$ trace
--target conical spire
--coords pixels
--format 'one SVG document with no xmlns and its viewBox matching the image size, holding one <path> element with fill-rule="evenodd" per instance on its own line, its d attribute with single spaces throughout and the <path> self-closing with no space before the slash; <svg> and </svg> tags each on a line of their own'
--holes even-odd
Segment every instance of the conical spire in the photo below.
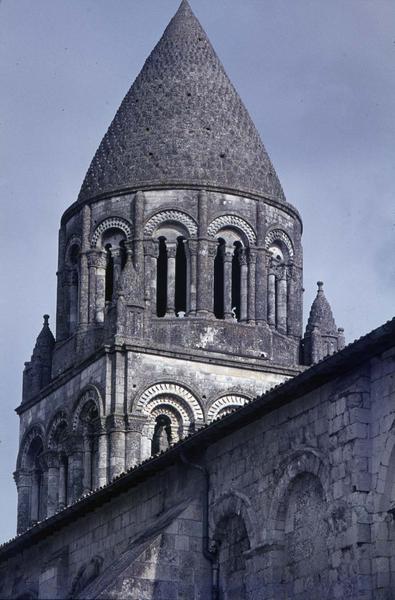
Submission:
<svg viewBox="0 0 395 600">
<path fill-rule="evenodd" d="M 324 293 L 323 286 L 325 285 L 320 280 L 317 284 L 318 288 L 316 297 L 312 305 L 305 333 L 313 331 L 314 326 L 318 327 L 322 334 L 337 335 L 337 328 L 330 305 Z"/>
<path fill-rule="evenodd" d="M 50 382 L 51 378 L 52 357 L 55 341 L 54 337 L 49 326 L 49 315 L 43 315 L 44 322 L 43 326 L 37 338 L 30 362 L 26 362 L 23 379 L 23 403 L 33 397 L 45 386 Z"/>
<path fill-rule="evenodd" d="M 79 200 L 83 201 L 103 194 L 112 194 L 123 190 L 179 186 L 238 191 L 272 197 L 281 200 L 285 199 L 280 183 L 251 118 L 226 74 L 205 33 L 187 1 L 183 0 L 176 14 L 170 22 L 161 39 L 147 60 L 141 72 L 124 99 L 90 166 L 80 192 Z"/>
</svg>

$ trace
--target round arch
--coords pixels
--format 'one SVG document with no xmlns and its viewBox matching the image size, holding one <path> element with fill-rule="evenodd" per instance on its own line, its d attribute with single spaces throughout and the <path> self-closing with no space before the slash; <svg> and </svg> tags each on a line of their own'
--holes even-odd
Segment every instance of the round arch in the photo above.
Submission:
<svg viewBox="0 0 395 600">
<path fill-rule="evenodd" d="M 239 408 L 249 402 L 250 398 L 245 395 L 235 393 L 231 394 L 228 393 L 216 399 L 210 406 L 208 410 L 207 417 L 209 423 L 215 419 L 221 416 L 234 409 Z"/>
<path fill-rule="evenodd" d="M 212 536 L 215 540 L 219 538 L 226 532 L 222 531 L 221 524 L 229 517 L 233 515 L 241 516 L 243 520 L 249 540 L 251 549 L 255 548 L 259 543 L 258 534 L 259 530 L 258 521 L 249 499 L 245 494 L 237 490 L 230 490 L 221 495 L 214 503 L 210 511 L 210 525 L 212 532 Z"/>
<path fill-rule="evenodd" d="M 283 247 L 285 247 L 289 256 L 289 259 L 292 260 L 294 256 L 294 248 L 290 238 L 283 230 L 279 229 L 273 229 L 268 232 L 266 236 L 264 246 L 267 251 L 273 244 L 278 243 Z"/>
<path fill-rule="evenodd" d="M 101 416 L 103 415 L 103 404 L 101 396 L 99 391 L 96 386 L 90 385 L 83 390 L 74 406 L 72 421 L 72 430 L 75 431 L 77 430 L 79 424 L 80 418 L 84 408 L 88 403 L 93 402 L 96 408 L 98 415 Z"/>
<path fill-rule="evenodd" d="M 51 450 L 55 449 L 56 445 L 56 441 L 55 437 L 58 428 L 63 425 L 66 430 L 69 430 L 69 420 L 67 415 L 65 411 L 58 411 L 53 417 L 50 421 L 50 423 L 47 429 L 46 442 L 46 448 Z"/>
<path fill-rule="evenodd" d="M 189 237 L 196 237 L 198 230 L 197 224 L 193 218 L 185 212 L 174 210 L 162 210 L 149 218 L 144 228 L 144 237 L 151 237 L 157 228 L 167 223 L 170 224 L 179 224 L 185 228 Z"/>
<path fill-rule="evenodd" d="M 38 437 L 41 441 L 43 449 L 45 448 L 45 431 L 44 426 L 40 423 L 35 423 L 28 429 L 24 435 L 20 446 L 20 450 L 18 454 L 17 463 L 17 469 L 25 467 L 26 459 L 27 455 L 32 442 Z"/>
<path fill-rule="evenodd" d="M 132 228 L 129 222 L 122 218 L 118 217 L 110 217 L 101 222 L 96 228 L 92 237 L 91 241 L 91 245 L 93 248 L 96 247 L 98 242 L 101 238 L 104 232 L 110 229 L 120 229 L 125 235 L 128 242 L 131 238 L 132 232 Z"/>
<path fill-rule="evenodd" d="M 134 407 L 134 411 L 148 413 L 148 407 L 154 408 L 163 402 L 163 398 L 166 397 L 166 401 L 171 405 L 171 399 L 173 398 L 174 407 L 178 409 L 182 415 L 190 421 L 191 417 L 194 422 L 203 422 L 204 418 L 203 411 L 199 401 L 194 394 L 181 384 L 168 382 L 163 382 L 152 385 L 143 392 L 138 399 Z"/>
<path fill-rule="evenodd" d="M 210 224 L 207 231 L 209 237 L 216 238 L 222 229 L 234 229 L 239 232 L 248 243 L 249 246 L 256 245 L 256 234 L 252 226 L 246 221 L 240 217 L 235 215 L 223 215 L 213 220 Z"/>
</svg>

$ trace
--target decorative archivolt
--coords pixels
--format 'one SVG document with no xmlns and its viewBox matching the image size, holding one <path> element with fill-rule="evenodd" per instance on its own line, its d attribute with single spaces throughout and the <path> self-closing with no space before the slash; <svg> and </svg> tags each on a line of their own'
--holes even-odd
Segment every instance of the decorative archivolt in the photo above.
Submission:
<svg viewBox="0 0 395 600">
<path fill-rule="evenodd" d="M 239 395 L 233 394 L 223 396 L 215 401 L 210 407 L 208 413 L 208 421 L 210 422 L 217 418 L 218 416 L 222 416 L 227 413 L 234 409 L 242 406 L 249 402 L 249 398 Z"/>
<path fill-rule="evenodd" d="M 232 489 L 224 493 L 215 501 L 211 511 L 210 520 L 210 525 L 212 530 L 212 534 L 215 540 L 222 540 L 228 533 L 226 528 L 228 518 L 234 515 L 240 516 L 243 520 L 249 540 L 251 550 L 257 546 L 259 539 L 259 526 L 256 514 L 248 497 L 240 491 Z"/>
<path fill-rule="evenodd" d="M 109 229 L 118 229 L 124 232 L 127 239 L 130 239 L 132 232 L 131 226 L 128 221 L 119 217 L 110 217 L 99 224 L 96 229 L 92 237 L 91 243 L 92 247 L 95 247 L 103 233 Z"/>
<path fill-rule="evenodd" d="M 50 449 L 55 449 L 56 445 L 55 435 L 57 430 L 59 426 L 63 425 L 66 430 L 68 427 L 68 421 L 66 413 L 63 411 L 57 413 L 53 419 L 48 429 L 47 440 L 47 447 Z"/>
<path fill-rule="evenodd" d="M 294 255 L 293 245 L 290 239 L 287 234 L 283 231 L 279 229 L 274 229 L 269 232 L 266 236 L 265 241 L 265 249 L 269 249 L 271 245 L 278 241 L 283 243 L 287 249 L 290 259 L 292 259 Z"/>
<path fill-rule="evenodd" d="M 179 412 L 183 418 L 184 423 L 191 421 L 203 421 L 203 411 L 196 397 L 187 389 L 183 386 L 173 383 L 160 383 L 152 386 L 145 391 L 140 397 L 136 405 L 135 410 L 150 414 L 153 409 L 162 404 L 167 404 L 171 406 Z"/>
<path fill-rule="evenodd" d="M 77 430 L 79 425 L 81 416 L 84 409 L 89 403 L 93 403 L 96 408 L 98 416 L 101 414 L 100 405 L 100 397 L 98 391 L 93 387 L 84 391 L 80 397 L 78 401 L 74 410 L 72 422 L 72 427 L 73 431 Z"/>
<path fill-rule="evenodd" d="M 198 230 L 197 224 L 195 222 L 189 215 L 183 212 L 175 210 L 167 210 L 155 214 L 147 222 L 144 229 L 144 235 L 148 237 L 152 236 L 155 230 L 163 223 L 179 223 L 186 228 L 190 237 L 196 237 Z"/>
<path fill-rule="evenodd" d="M 45 438 L 44 429 L 41 425 L 37 424 L 33 426 L 27 431 L 24 437 L 23 441 L 21 445 L 21 449 L 18 457 L 17 466 L 20 467 L 25 465 L 26 457 L 30 448 L 31 444 L 35 438 L 39 438 L 41 441 L 44 449 L 44 440 Z"/>
<path fill-rule="evenodd" d="M 232 227 L 242 232 L 248 241 L 249 246 L 256 245 L 256 235 L 253 229 L 246 221 L 239 217 L 234 215 L 223 215 L 213 220 L 209 226 L 207 232 L 209 236 L 215 238 L 220 230 L 228 227 Z"/>
</svg>

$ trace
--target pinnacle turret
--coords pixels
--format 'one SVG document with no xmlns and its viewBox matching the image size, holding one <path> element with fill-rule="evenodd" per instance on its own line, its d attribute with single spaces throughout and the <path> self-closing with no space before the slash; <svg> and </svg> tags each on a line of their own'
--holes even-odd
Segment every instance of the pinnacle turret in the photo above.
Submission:
<svg viewBox="0 0 395 600">
<path fill-rule="evenodd" d="M 311 308 L 303 343 L 304 351 L 304 360 L 305 364 L 313 364 L 325 357 L 344 347 L 344 330 L 341 328 L 337 328 L 331 307 L 324 293 L 324 285 L 322 281 L 317 281 L 318 288 L 316 297 Z"/>
<path fill-rule="evenodd" d="M 23 383 L 23 402 L 33 397 L 44 387 L 50 382 L 51 378 L 52 356 L 55 343 L 55 340 L 49 326 L 49 315 L 43 315 L 44 322 L 43 326 L 37 338 L 30 362 L 25 363 Z"/>
</svg>

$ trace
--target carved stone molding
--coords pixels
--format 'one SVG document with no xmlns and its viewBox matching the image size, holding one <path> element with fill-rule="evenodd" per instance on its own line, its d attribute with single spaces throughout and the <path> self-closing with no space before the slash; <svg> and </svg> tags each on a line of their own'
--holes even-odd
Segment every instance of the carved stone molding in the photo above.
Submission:
<svg viewBox="0 0 395 600">
<path fill-rule="evenodd" d="M 213 402 L 208 411 L 208 421 L 210 422 L 217 418 L 221 412 L 225 414 L 227 410 L 231 411 L 233 409 L 238 408 L 246 404 L 249 400 L 247 397 L 239 395 L 233 394 L 231 395 L 225 395 Z"/>
<path fill-rule="evenodd" d="M 265 249 L 268 250 L 271 245 L 278 241 L 283 243 L 287 249 L 290 259 L 292 259 L 294 255 L 294 250 L 293 245 L 288 235 L 282 230 L 278 229 L 274 229 L 269 232 L 266 236 L 265 241 Z"/>
<path fill-rule="evenodd" d="M 130 224 L 125 219 L 118 217 L 110 217 L 100 223 L 96 228 L 91 240 L 91 246 L 95 248 L 99 240 L 104 232 L 109 229 L 119 229 L 125 233 L 127 240 L 130 240 L 132 233 L 132 229 Z"/>
<path fill-rule="evenodd" d="M 152 236 L 156 229 L 163 223 L 178 223 L 184 226 L 187 230 L 190 237 L 197 237 L 198 228 L 196 222 L 187 214 L 183 212 L 175 210 L 166 210 L 155 214 L 147 222 L 144 229 L 144 235 L 148 237 Z"/>
<path fill-rule="evenodd" d="M 215 238 L 221 229 L 232 227 L 242 232 L 248 241 L 249 245 L 256 245 L 256 234 L 253 228 L 243 219 L 235 215 L 223 215 L 213 220 L 209 226 L 207 232 L 209 236 Z"/>
<path fill-rule="evenodd" d="M 164 382 L 153 385 L 143 392 L 137 402 L 135 409 L 144 413 L 148 414 L 157 406 L 162 403 L 170 405 L 181 413 L 184 421 L 193 420 L 203 422 L 203 411 L 197 398 L 186 388 L 180 384 Z M 178 398 L 182 402 L 177 402 Z"/>
</svg>

